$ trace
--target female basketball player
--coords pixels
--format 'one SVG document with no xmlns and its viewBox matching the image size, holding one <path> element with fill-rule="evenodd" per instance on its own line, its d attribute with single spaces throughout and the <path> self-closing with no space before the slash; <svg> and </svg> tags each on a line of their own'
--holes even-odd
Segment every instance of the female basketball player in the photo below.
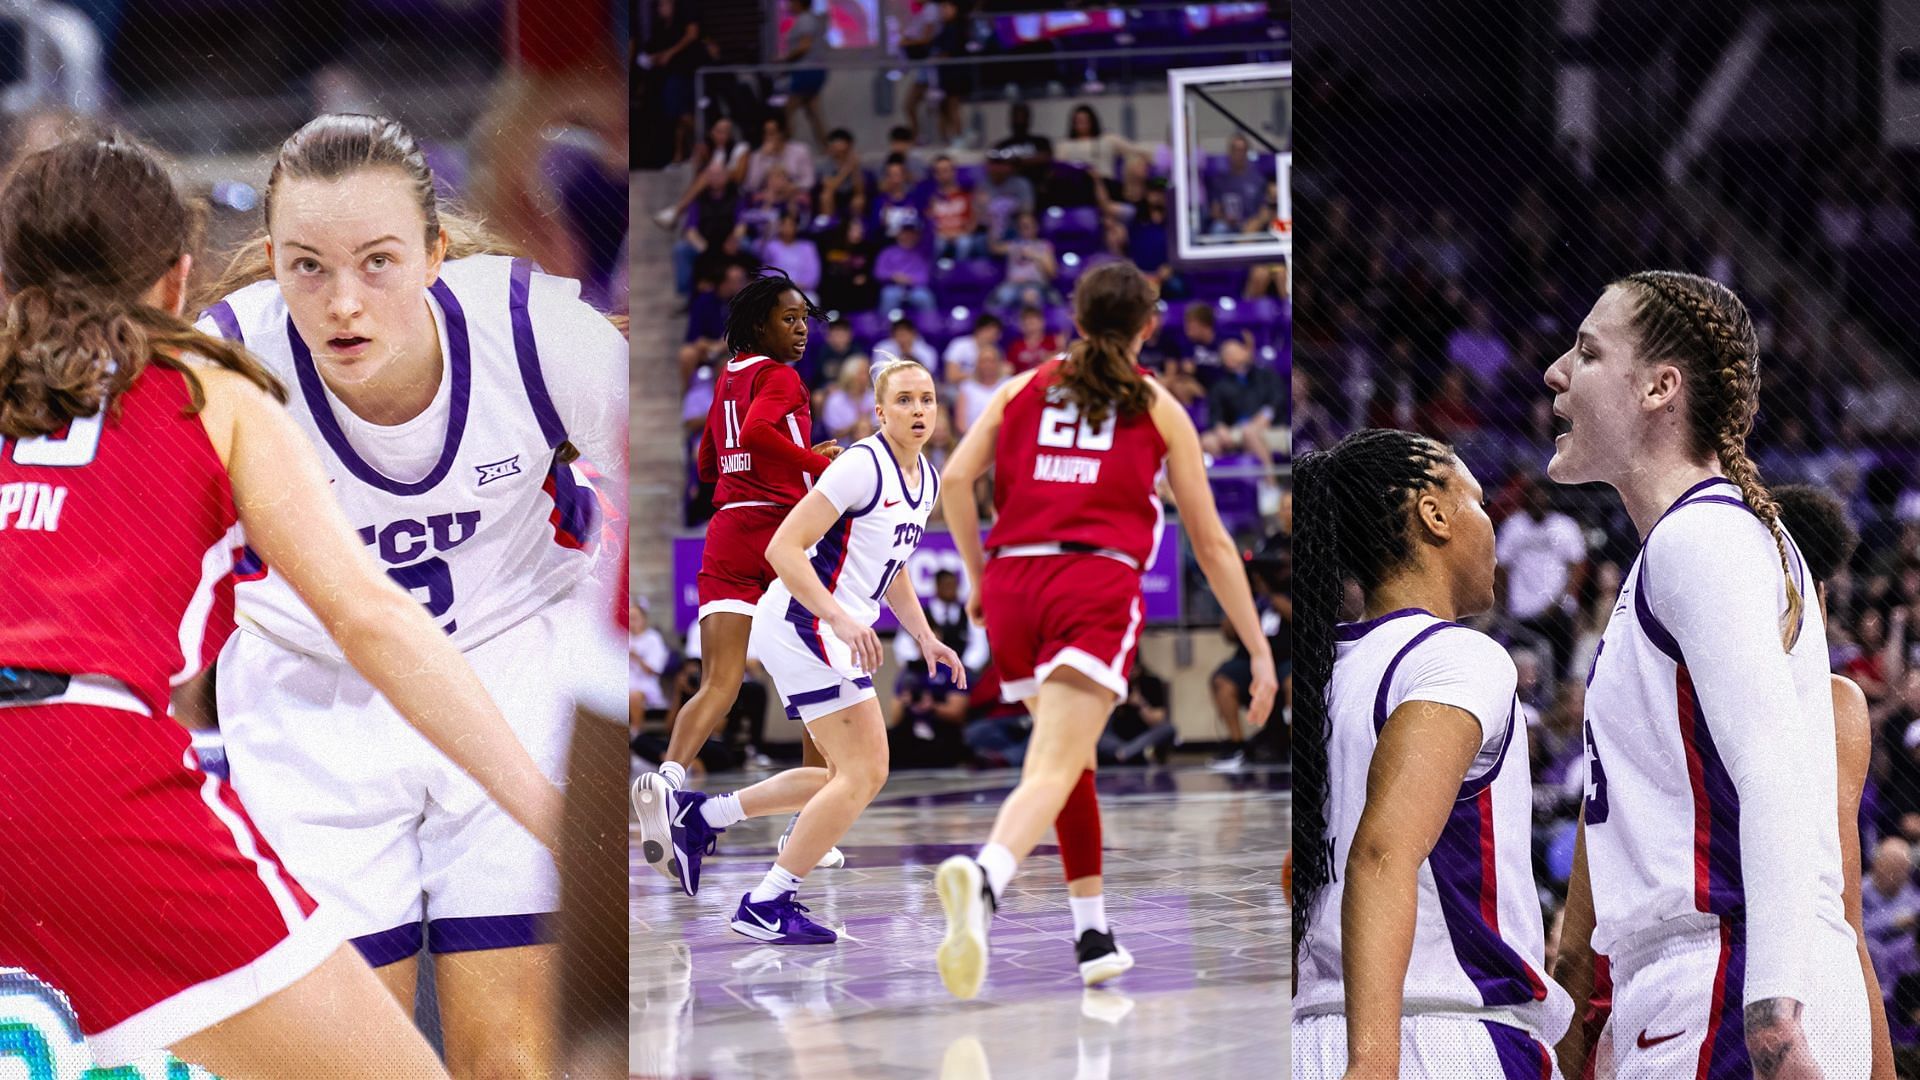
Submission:
<svg viewBox="0 0 1920 1080">
<path fill-rule="evenodd" d="M 1209 585 L 1254 659 L 1250 720 L 1259 725 L 1270 711 L 1278 682 L 1238 552 L 1215 512 L 1194 428 L 1179 404 L 1137 367 L 1138 350 L 1154 331 L 1154 286 L 1130 263 L 1112 263 L 1086 273 L 1074 291 L 1075 322 L 1082 336 L 1067 353 L 1002 386 L 949 461 L 941 480 L 950 493 L 945 515 L 974 586 L 967 605 L 977 623 L 984 615 L 1006 699 L 1024 701 L 1035 720 L 1021 782 L 1002 806 L 989 842 L 975 858 L 957 856 L 942 863 L 935 881 L 949 924 L 937 961 L 949 992 L 972 999 L 987 974 L 987 918 L 1022 860 L 1078 790 L 1090 801 L 1097 740 L 1114 705 L 1125 695 L 1142 616 L 1141 575 L 1157 549 L 1162 513 L 1154 484 L 1164 462 Z M 987 541 L 995 559 L 985 565 L 972 486 L 990 468 L 996 468 L 995 501 L 999 516 Z"/>
<path fill-rule="evenodd" d="M 560 796 L 518 742 L 479 681 L 416 602 L 379 571 L 346 521 L 306 437 L 277 402 L 279 383 L 240 347 L 196 332 L 181 318 L 197 221 L 152 153 L 112 135 L 70 140 L 23 159 L 0 197 L 0 263 L 11 300 L 0 351 L 0 561 L 8 576 L 0 639 L 0 797 L 8 825 L 0 835 L 0 965 L 19 965 L 65 992 L 100 1064 L 115 1067 L 163 1047 L 224 1077 L 445 1076 L 431 1049 L 345 940 L 346 928 L 310 898 L 255 829 L 235 793 L 197 767 L 187 732 L 166 718 L 169 686 L 199 670 L 232 624 L 231 567 L 239 530 L 304 602 L 344 656 L 398 712 L 549 846 L 558 828 Z M 312 718 L 317 729 L 345 740 L 329 716 Z"/>
<path fill-rule="evenodd" d="M 604 317 L 577 299 L 578 283 L 537 273 L 526 260 L 488 254 L 449 259 L 449 226 L 473 231 L 438 208 L 432 176 L 414 139 L 393 120 L 334 114 L 314 119 L 282 144 L 264 192 L 265 237 L 236 259 L 202 325 L 244 344 L 296 392 L 291 411 L 321 454 L 337 497 L 366 546 L 467 656 L 546 775 L 562 777 L 578 681 L 615 686 L 620 675 L 554 663 L 572 634 L 586 633 L 600 614 L 579 584 L 594 564 L 597 500 L 573 459 L 614 464 L 624 450 L 626 341 Z M 552 858 L 513 830 L 480 792 L 398 722 L 389 703 L 351 670 L 271 560 L 245 566 L 237 593 L 243 631 L 230 638 L 217 663 L 217 698 L 234 783 L 290 866 L 327 900 L 351 912 L 354 941 L 402 1003 L 412 1003 L 420 948 L 432 954 L 448 1060 L 460 1074 L 549 1075 L 551 951 L 539 924 L 557 908 L 558 882 Z M 459 255 L 485 245 L 483 238 L 463 238 Z"/>
<path fill-rule="evenodd" d="M 700 857 L 708 838 L 743 817 L 805 807 L 783 851 L 761 884 L 742 898 L 730 925 L 744 935 L 775 944 L 822 944 L 836 941 L 836 933 L 809 920 L 793 897 L 806 873 L 849 827 L 880 790 L 888 774 L 888 731 L 870 677 L 883 662 L 879 640 L 872 630 L 882 596 L 934 665 L 945 664 L 962 689 L 967 677 L 957 655 L 932 632 L 905 569 L 938 499 L 940 482 L 921 452 L 932 433 L 937 406 L 932 375 L 913 360 L 894 360 L 875 373 L 877 431 L 843 453 L 776 531 L 766 555 L 779 576 L 756 607 L 753 640 L 790 716 L 809 726 L 829 768 L 790 770 L 736 794 L 715 798 L 689 791 L 673 792 L 673 842 L 689 894 L 697 885 Z"/>
<path fill-rule="evenodd" d="M 698 579 L 698 612 L 703 668 L 701 686 L 676 717 L 660 772 L 643 774 L 632 788 L 647 862 L 691 894 L 694 888 L 669 846 L 668 792 L 686 785 L 686 768 L 730 712 L 743 679 L 754 608 L 776 576 L 765 555 L 773 533 L 842 448 L 830 443 L 807 447 L 812 424 L 809 390 L 792 367 L 805 354 L 810 320 L 825 316 L 785 274 L 764 270 L 730 301 L 725 336 L 736 354 L 720 374 L 699 452 L 698 470 L 702 480 L 716 483 L 714 501 L 718 509 L 708 526 Z M 826 763 L 803 731 L 803 767 L 819 769 Z M 822 866 L 837 866 L 844 860 L 836 848 L 822 855 Z"/>
<path fill-rule="evenodd" d="M 1618 1076 L 1863 1076 L 1869 1067 L 1870 1013 L 1855 942 L 1845 916 L 1837 831 L 1830 816 L 1806 809 L 1838 806 L 1835 730 L 1824 626 L 1811 578 L 1744 449 L 1758 401 L 1758 344 L 1745 307 L 1725 286 L 1691 274 L 1642 271 L 1609 285 L 1579 329 L 1575 345 L 1545 372 L 1562 423 L 1547 473 L 1560 483 L 1605 482 L 1618 491 L 1643 538 L 1591 672 L 1586 704 L 1588 786 L 1572 887 L 1591 894 L 1571 896 L 1560 954 L 1572 996 L 1586 999 L 1585 958 L 1596 952 L 1609 957 L 1615 1038 Z M 1584 1064 L 1584 1048 L 1571 1045 L 1562 1065 L 1575 1075 Z M 1591 903 L 1591 941 L 1572 916 Z"/>
<path fill-rule="evenodd" d="M 1515 665 L 1499 643 L 1453 620 L 1487 611 L 1494 601 L 1494 532 L 1478 481 L 1450 449 L 1422 435 L 1373 428 L 1296 462 L 1295 645 L 1301 692 L 1295 706 L 1297 898 L 1294 914 L 1300 978 L 1294 1011 L 1294 1071 L 1300 1077 L 1542 1077 L 1552 1070 L 1549 1046 L 1561 1037 L 1573 1010 L 1568 996 L 1543 976 L 1545 939 L 1531 865 L 1531 796 L 1525 723 L 1519 719 Z M 1335 626 L 1350 577 L 1364 597 L 1364 621 Z"/>
</svg>

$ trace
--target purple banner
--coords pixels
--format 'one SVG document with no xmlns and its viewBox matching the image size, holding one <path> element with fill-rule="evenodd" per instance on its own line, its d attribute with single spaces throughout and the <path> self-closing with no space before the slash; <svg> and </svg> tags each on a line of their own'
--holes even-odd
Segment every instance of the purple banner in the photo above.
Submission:
<svg viewBox="0 0 1920 1080">
<path fill-rule="evenodd" d="M 1147 623 L 1178 622 L 1181 613 L 1180 576 L 1178 565 L 1178 525 L 1165 524 L 1156 560 L 1142 578 Z M 697 577 L 704 545 L 704 535 L 674 539 L 674 580 L 673 631 L 682 633 L 694 623 L 698 608 Z M 962 578 L 961 595 L 968 594 L 962 563 L 949 533 L 942 531 L 928 531 L 906 567 L 917 593 L 925 600 L 934 595 L 934 577 L 940 569 L 950 569 Z M 889 609 L 883 603 L 876 629 L 884 632 L 896 629 L 898 625 Z"/>
</svg>

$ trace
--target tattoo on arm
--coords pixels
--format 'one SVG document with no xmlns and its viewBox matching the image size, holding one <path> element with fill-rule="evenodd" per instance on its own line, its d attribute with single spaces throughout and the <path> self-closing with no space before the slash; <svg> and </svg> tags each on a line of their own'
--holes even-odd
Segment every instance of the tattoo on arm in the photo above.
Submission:
<svg viewBox="0 0 1920 1080">
<path fill-rule="evenodd" d="M 1792 1054 L 1798 1043 L 1798 1024 L 1803 1008 L 1802 1003 L 1790 998 L 1778 997 L 1755 1002 L 1746 1007 L 1744 1014 L 1745 1035 L 1755 1076 L 1761 1080 L 1778 1075 L 1779 1069 Z"/>
</svg>

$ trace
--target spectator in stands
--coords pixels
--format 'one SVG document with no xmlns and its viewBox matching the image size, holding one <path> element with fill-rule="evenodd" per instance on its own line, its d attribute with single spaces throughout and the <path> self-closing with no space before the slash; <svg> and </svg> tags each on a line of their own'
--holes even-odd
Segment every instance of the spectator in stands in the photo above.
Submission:
<svg viewBox="0 0 1920 1080">
<path fill-rule="evenodd" d="M 1588 569 L 1586 541 L 1578 523 L 1571 517 L 1550 507 L 1549 494 L 1539 478 L 1529 473 L 1518 476 L 1514 489 L 1521 508 L 1501 523 L 1496 535 L 1496 591 L 1503 599 L 1502 613 L 1551 648 L 1554 661 L 1553 679 L 1565 678 L 1573 641 L 1573 617 Z"/>
<path fill-rule="evenodd" d="M 1340 437 L 1341 428 L 1336 423 L 1326 404 L 1319 397 L 1312 377 L 1303 368 L 1295 367 L 1291 374 L 1291 449 L 1295 456 L 1331 447 Z"/>
<path fill-rule="evenodd" d="M 1139 158 L 1144 166 L 1151 151 L 1150 147 L 1132 142 L 1118 135 L 1103 133 L 1100 116 L 1091 105 L 1083 103 L 1076 106 L 1070 115 L 1068 137 L 1057 145 L 1055 156 L 1058 163 L 1082 168 L 1102 187 L 1120 174 L 1119 161 L 1129 158 Z"/>
<path fill-rule="evenodd" d="M 1099 187 L 1092 175 L 1082 166 L 1059 164 L 1052 159 L 1052 144 L 1042 142 L 1026 174 L 1033 179 L 1036 208 L 1041 211 L 1057 208 L 1079 208 L 1097 206 Z"/>
<path fill-rule="evenodd" d="M 724 272 L 728 237 L 741 228 L 737 220 L 740 202 L 737 189 L 726 175 L 709 171 L 701 174 L 700 190 L 693 203 L 686 227 L 675 243 L 673 251 L 676 288 L 681 296 L 691 296 L 697 283 L 704 288 L 711 288 Z"/>
<path fill-rule="evenodd" d="M 942 155 L 933 160 L 933 187 L 926 197 L 926 215 L 933 229 L 937 257 L 960 259 L 975 258 L 983 253 L 982 237 L 978 235 L 973 194 L 958 184 L 956 167 L 950 156 Z"/>
<path fill-rule="evenodd" d="M 784 167 L 776 166 L 769 171 L 765 186 L 748 198 L 746 207 L 740 212 L 739 221 L 758 236 L 774 232 L 781 216 L 791 215 L 804 220 L 811 220 L 811 198 L 806 189 L 794 183 Z"/>
<path fill-rule="evenodd" d="M 1488 308 L 1483 302 L 1473 301 L 1466 306 L 1466 322 L 1449 335 L 1447 343 L 1447 358 L 1454 365 L 1471 374 L 1481 391 L 1493 390 L 1500 386 L 1513 359 L 1512 351 L 1504 338 L 1494 329 Z"/>
<path fill-rule="evenodd" d="M 961 384 L 972 375 L 978 356 L 988 348 L 998 348 L 1003 332 L 1001 320 L 990 312 L 981 311 L 974 318 L 970 334 L 954 338 L 947 346 L 941 358 L 941 372 L 943 381 L 950 385 Z"/>
<path fill-rule="evenodd" d="M 1459 367 L 1449 366 L 1441 376 L 1440 385 L 1431 398 L 1416 410 L 1416 429 L 1450 444 L 1479 430 L 1482 425 L 1482 419 L 1472 400 L 1469 375 Z"/>
<path fill-rule="evenodd" d="M 736 263 L 728 265 L 718 286 L 711 291 L 697 291 L 690 302 L 688 329 L 679 357 L 679 367 L 684 386 L 699 365 L 725 353 L 725 326 L 726 304 L 748 281 L 746 267 Z"/>
<path fill-rule="evenodd" d="M 821 181 L 816 204 L 822 212 L 841 222 L 866 216 L 870 180 L 855 149 L 854 135 L 845 128 L 836 128 L 827 137 L 828 168 Z"/>
<path fill-rule="evenodd" d="M 1286 301 L 1290 299 L 1290 271 L 1287 262 L 1283 260 L 1270 263 L 1255 264 L 1249 268 L 1247 281 L 1242 294 L 1245 299 L 1271 298 Z"/>
<path fill-rule="evenodd" d="M 1888 992 L 1904 977 L 1920 973 L 1920 954 L 1916 954 L 1916 931 L 1920 929 L 1920 890 L 1913 881 L 1912 845 L 1898 835 L 1883 838 L 1876 847 L 1861 889 L 1862 925 L 1875 972 L 1883 989 Z"/>
<path fill-rule="evenodd" d="M 790 181 L 803 191 L 810 191 L 817 180 L 812 153 L 805 146 L 790 140 L 788 123 L 784 117 L 776 115 L 767 118 L 762 126 L 763 138 L 760 147 L 742 159 L 736 167 L 736 179 L 747 196 L 755 195 L 767 186 L 769 175 L 776 167 L 782 168 Z"/>
<path fill-rule="evenodd" d="M 874 252 L 867 238 L 865 222 L 857 218 L 847 220 L 833 232 L 823 256 L 822 305 L 832 311 L 870 311 L 878 301 L 878 283 L 874 276 Z"/>
<path fill-rule="evenodd" d="M 1427 229 L 1412 242 L 1413 254 L 1437 275 L 1448 281 L 1457 282 L 1463 281 L 1471 265 L 1473 251 L 1471 242 L 1459 229 L 1452 211 L 1443 205 L 1432 210 Z"/>
<path fill-rule="evenodd" d="M 938 137 L 943 143 L 955 143 L 961 138 L 963 131 L 961 108 L 974 91 L 977 77 L 970 64 L 939 65 L 935 70 L 935 81 L 941 93 L 937 122 Z M 940 0 L 938 7 L 941 22 L 931 45 L 932 56 L 937 59 L 967 57 L 971 27 L 971 18 L 956 0 Z"/>
<path fill-rule="evenodd" d="M 1034 212 L 1036 195 L 1030 182 L 1015 172 L 1012 158 L 1001 151 L 993 151 L 986 158 L 986 177 L 977 190 L 978 208 L 975 219 L 985 226 L 988 240 L 1003 239 L 1012 236 L 1018 214 Z"/>
<path fill-rule="evenodd" d="M 1006 362 L 997 343 L 980 346 L 968 378 L 957 386 L 951 395 L 955 430 L 962 437 L 985 411 L 994 393 L 1010 376 Z"/>
<path fill-rule="evenodd" d="M 1251 161 L 1249 139 L 1237 133 L 1229 137 L 1227 159 L 1223 167 L 1211 171 L 1204 181 L 1207 212 L 1206 232 L 1211 235 L 1230 235 L 1249 231 L 1249 227 L 1264 228 L 1270 211 L 1265 196 L 1273 177 L 1266 174 Z"/>
<path fill-rule="evenodd" d="M 647 602 L 637 598 L 630 601 L 628 644 L 629 668 L 629 712 L 630 734 L 637 735 L 640 722 L 649 711 L 666 709 L 668 704 L 659 679 L 671 658 L 671 652 L 659 630 L 649 626 Z"/>
<path fill-rule="evenodd" d="M 821 258 L 817 247 L 812 239 L 799 235 L 798 222 L 794 214 L 787 212 L 780 216 L 776 236 L 765 242 L 762 249 L 764 263 L 784 270 L 789 278 L 805 292 L 810 300 L 818 300 L 822 271 Z"/>
<path fill-rule="evenodd" d="M 900 20 L 900 42 L 903 58 L 910 62 L 905 73 L 909 85 L 903 99 L 902 110 L 907 124 L 894 129 L 909 147 L 918 141 L 920 126 L 919 108 L 935 78 L 935 68 L 911 62 L 928 59 L 932 52 L 933 44 L 942 24 L 939 5 L 930 0 L 909 0 L 906 13 Z"/>
<path fill-rule="evenodd" d="M 1170 244 L 1165 185 L 1156 183 L 1148 187 L 1142 211 L 1136 215 L 1129 229 L 1129 251 L 1136 266 L 1156 282 L 1163 299 L 1180 299 L 1186 296 L 1185 284 L 1176 274 L 1169 260 Z"/>
<path fill-rule="evenodd" d="M 1871 607 L 1860 613 L 1853 634 L 1856 653 L 1840 664 L 1840 672 L 1860 686 L 1870 703 L 1878 704 L 1887 700 L 1901 672 L 1901 654 L 1907 616 L 1904 608 L 1895 609 L 1893 616 L 1899 627 L 1899 634 L 1890 634 L 1886 614 L 1878 607 Z"/>
<path fill-rule="evenodd" d="M 1006 260 L 1006 276 L 1001 285 L 997 286 L 987 302 L 995 308 L 1053 306 L 1064 302 L 1052 281 L 1059 268 L 1052 242 L 1040 236 L 1037 217 L 1032 213 L 1023 213 L 1016 220 L 1016 237 L 1010 240 L 995 240 L 990 243 L 991 250 Z"/>
<path fill-rule="evenodd" d="M 816 143 L 825 143 L 825 126 L 817 101 L 827 79 L 827 71 L 823 66 L 827 45 L 823 20 L 812 11 L 812 0 L 787 0 L 792 20 L 788 30 L 785 50 L 777 59 L 778 63 L 795 65 L 789 76 L 789 90 L 785 106 L 785 120 L 790 130 L 795 112 L 804 109 Z"/>
<path fill-rule="evenodd" d="M 876 261 L 875 274 L 881 285 L 879 299 L 880 309 L 888 312 L 905 309 L 931 312 L 937 306 L 930 288 L 931 268 L 926 256 L 920 247 L 920 230 L 916 223 L 908 222 L 900 228 L 893 244 L 882 251 Z"/>
<path fill-rule="evenodd" d="M 1050 163 L 1052 155 L 1052 144 L 1048 138 L 1031 132 L 1031 109 L 1025 101 L 1015 101 L 1009 106 L 1008 117 L 1009 134 L 995 143 L 993 148 L 1012 160 L 1016 168 L 1032 182 L 1039 183 L 1035 170 L 1043 152 Z"/>
<path fill-rule="evenodd" d="M 1234 646 L 1235 653 L 1212 672 L 1210 689 L 1217 716 L 1226 732 L 1227 740 L 1223 749 L 1209 764 L 1209 768 L 1220 771 L 1236 771 L 1245 764 L 1247 748 L 1241 710 L 1247 707 L 1252 680 L 1250 652 L 1229 626 L 1223 626 L 1222 636 Z M 1278 655 L 1278 639 L 1285 621 L 1274 605 L 1265 575 L 1253 571 L 1250 566 L 1248 574 L 1253 590 L 1256 608 L 1270 653 Z M 1282 722 L 1277 711 L 1269 718 L 1270 723 Z"/>
<path fill-rule="evenodd" d="M 659 226 L 670 231 L 679 215 L 701 195 L 716 178 L 724 184 L 730 182 L 734 171 L 752 150 L 738 135 L 733 121 L 723 115 L 710 126 L 707 137 L 698 144 L 693 155 L 694 175 L 685 190 L 673 205 L 654 213 L 654 220 Z"/>
<path fill-rule="evenodd" d="M 1194 302 L 1187 305 L 1182 318 L 1183 327 L 1187 342 L 1184 358 L 1192 364 L 1195 372 L 1205 383 L 1211 383 L 1221 370 L 1222 362 L 1219 340 L 1217 334 L 1215 309 L 1210 303 Z"/>
<path fill-rule="evenodd" d="M 954 686 L 951 673 L 942 668 L 931 677 L 904 670 L 896 683 L 894 719 L 888 733 L 890 759 L 893 766 L 899 768 L 951 768 L 965 763 L 969 754 L 963 735 L 969 703 L 968 695 Z"/>
<path fill-rule="evenodd" d="M 905 159 L 892 155 L 884 165 L 878 189 L 879 193 L 877 217 L 884 237 L 890 240 L 897 236 L 901 228 L 909 224 L 918 224 L 920 220 L 920 208 L 909 181 Z"/>
<path fill-rule="evenodd" d="M 1121 167 L 1119 179 L 1106 181 L 1102 186 L 1104 193 L 1100 203 L 1103 218 L 1113 220 L 1125 225 L 1130 224 L 1144 207 L 1146 195 L 1151 178 L 1151 163 L 1146 155 L 1128 156 Z"/>
<path fill-rule="evenodd" d="M 1030 306 L 1022 309 L 1019 315 L 1021 334 L 1006 350 L 1006 357 L 1013 375 L 1017 375 L 1033 369 L 1058 355 L 1062 347 L 1059 336 L 1048 331 L 1044 312 L 1036 307 Z"/>
<path fill-rule="evenodd" d="M 918 135 L 903 126 L 896 126 L 889 131 L 888 154 L 884 160 L 891 161 L 897 158 L 902 162 L 909 185 L 919 185 L 926 177 L 926 170 L 915 154 L 915 143 Z"/>
<path fill-rule="evenodd" d="M 817 369 L 807 381 L 810 386 L 824 387 L 835 382 L 845 361 L 860 353 L 859 344 L 855 342 L 851 325 L 844 317 L 836 317 L 829 323 L 824 347 L 820 350 L 817 360 Z M 824 394 L 820 394 L 815 409 L 824 403 Z"/>
<path fill-rule="evenodd" d="M 1239 452 L 1252 455 L 1264 470 L 1271 470 L 1273 462 L 1268 436 L 1276 419 L 1285 413 L 1278 377 L 1269 366 L 1254 364 L 1250 344 L 1236 337 L 1222 341 L 1220 354 L 1223 370 L 1208 391 L 1208 408 L 1211 425 L 1202 438 L 1203 449 L 1216 456 Z M 1277 488 L 1270 498 L 1277 499 Z"/>
<path fill-rule="evenodd" d="M 972 623 L 966 612 L 964 599 L 960 596 L 958 575 L 952 570 L 943 568 L 935 572 L 935 595 L 923 601 L 924 610 L 936 637 L 960 656 L 972 683 L 974 674 L 983 670 L 990 658 L 984 629 Z M 908 634 L 895 634 L 895 653 L 908 671 L 924 678 L 928 670 L 917 645 Z"/>
<path fill-rule="evenodd" d="M 1106 218 L 1102 224 L 1102 250 L 1094 253 L 1087 257 L 1085 271 L 1089 271 L 1098 266 L 1111 262 L 1126 261 L 1128 257 L 1128 243 L 1129 239 L 1126 227 L 1117 218 Z"/>
<path fill-rule="evenodd" d="M 1165 764 L 1170 750 L 1177 740 L 1177 732 L 1170 722 L 1170 697 L 1167 683 L 1137 660 L 1128 681 L 1128 696 L 1115 707 L 1099 740 L 1097 752 L 1101 763 L 1125 765 L 1152 762 Z"/>
<path fill-rule="evenodd" d="M 658 110 L 673 128 L 672 163 L 677 164 L 688 159 L 694 140 L 694 72 L 700 64 L 701 52 L 696 46 L 701 35 L 700 23 L 690 3 L 682 4 L 672 0 L 656 0 L 656 13 L 644 49 L 646 66 L 659 89 Z M 670 217 L 663 225 L 671 226 Z"/>
<path fill-rule="evenodd" d="M 897 356 L 914 360 L 931 373 L 937 371 L 938 365 L 937 355 L 930 344 L 923 339 L 916 325 L 911 319 L 903 317 L 894 320 L 890 325 L 888 345 L 880 351 L 891 351 Z"/>
<path fill-rule="evenodd" d="M 827 395 L 817 419 L 817 426 L 825 428 L 827 438 L 847 442 L 862 439 L 873 432 L 873 392 L 870 383 L 870 361 L 865 355 L 849 356 L 841 365 L 838 378 Z"/>
<path fill-rule="evenodd" d="M 1157 369 L 1159 381 L 1186 410 L 1198 431 L 1204 431 L 1208 428 L 1207 388 L 1198 378 L 1196 367 L 1192 360 L 1161 353 Z"/>
</svg>

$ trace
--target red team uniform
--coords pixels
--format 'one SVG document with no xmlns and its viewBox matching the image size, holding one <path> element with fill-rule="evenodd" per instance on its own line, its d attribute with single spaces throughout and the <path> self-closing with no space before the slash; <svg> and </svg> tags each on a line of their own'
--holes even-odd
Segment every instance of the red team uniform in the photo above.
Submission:
<svg viewBox="0 0 1920 1080">
<path fill-rule="evenodd" d="M 698 579 L 699 619 L 718 610 L 752 617 L 756 604 L 776 577 L 764 558 L 774 532 L 830 462 L 808 447 L 812 423 L 809 392 L 793 368 L 760 355 L 736 354 L 721 370 L 697 458 L 700 480 L 717 484 L 714 499 L 717 510 L 708 527 Z"/>
<path fill-rule="evenodd" d="M 1155 559 L 1164 516 L 1155 485 L 1168 448 L 1148 413 L 1109 417 L 1099 428 L 1088 425 L 1058 387 L 1060 358 L 1041 364 L 1032 380 L 1006 403 L 995 451 L 994 491 L 996 518 L 986 541 L 989 558 L 982 584 L 988 634 L 1005 701 L 1030 700 L 1055 667 L 1071 666 L 1124 699 L 1143 619 L 1142 573 Z"/>
<path fill-rule="evenodd" d="M 153 365 L 140 374 L 107 416 L 74 422 L 62 438 L 0 440 L 0 568 L 4 568 L 6 614 L 0 626 L 0 958 L 65 991 L 100 1063 L 114 1066 L 173 1042 L 256 1003 L 308 973 L 341 943 L 309 918 L 316 906 L 258 834 L 231 788 L 198 767 L 188 732 L 168 716 L 170 687 L 200 670 L 233 628 L 232 570 L 238 538 L 236 511 L 227 475 L 191 403 L 183 374 Z"/>
</svg>

